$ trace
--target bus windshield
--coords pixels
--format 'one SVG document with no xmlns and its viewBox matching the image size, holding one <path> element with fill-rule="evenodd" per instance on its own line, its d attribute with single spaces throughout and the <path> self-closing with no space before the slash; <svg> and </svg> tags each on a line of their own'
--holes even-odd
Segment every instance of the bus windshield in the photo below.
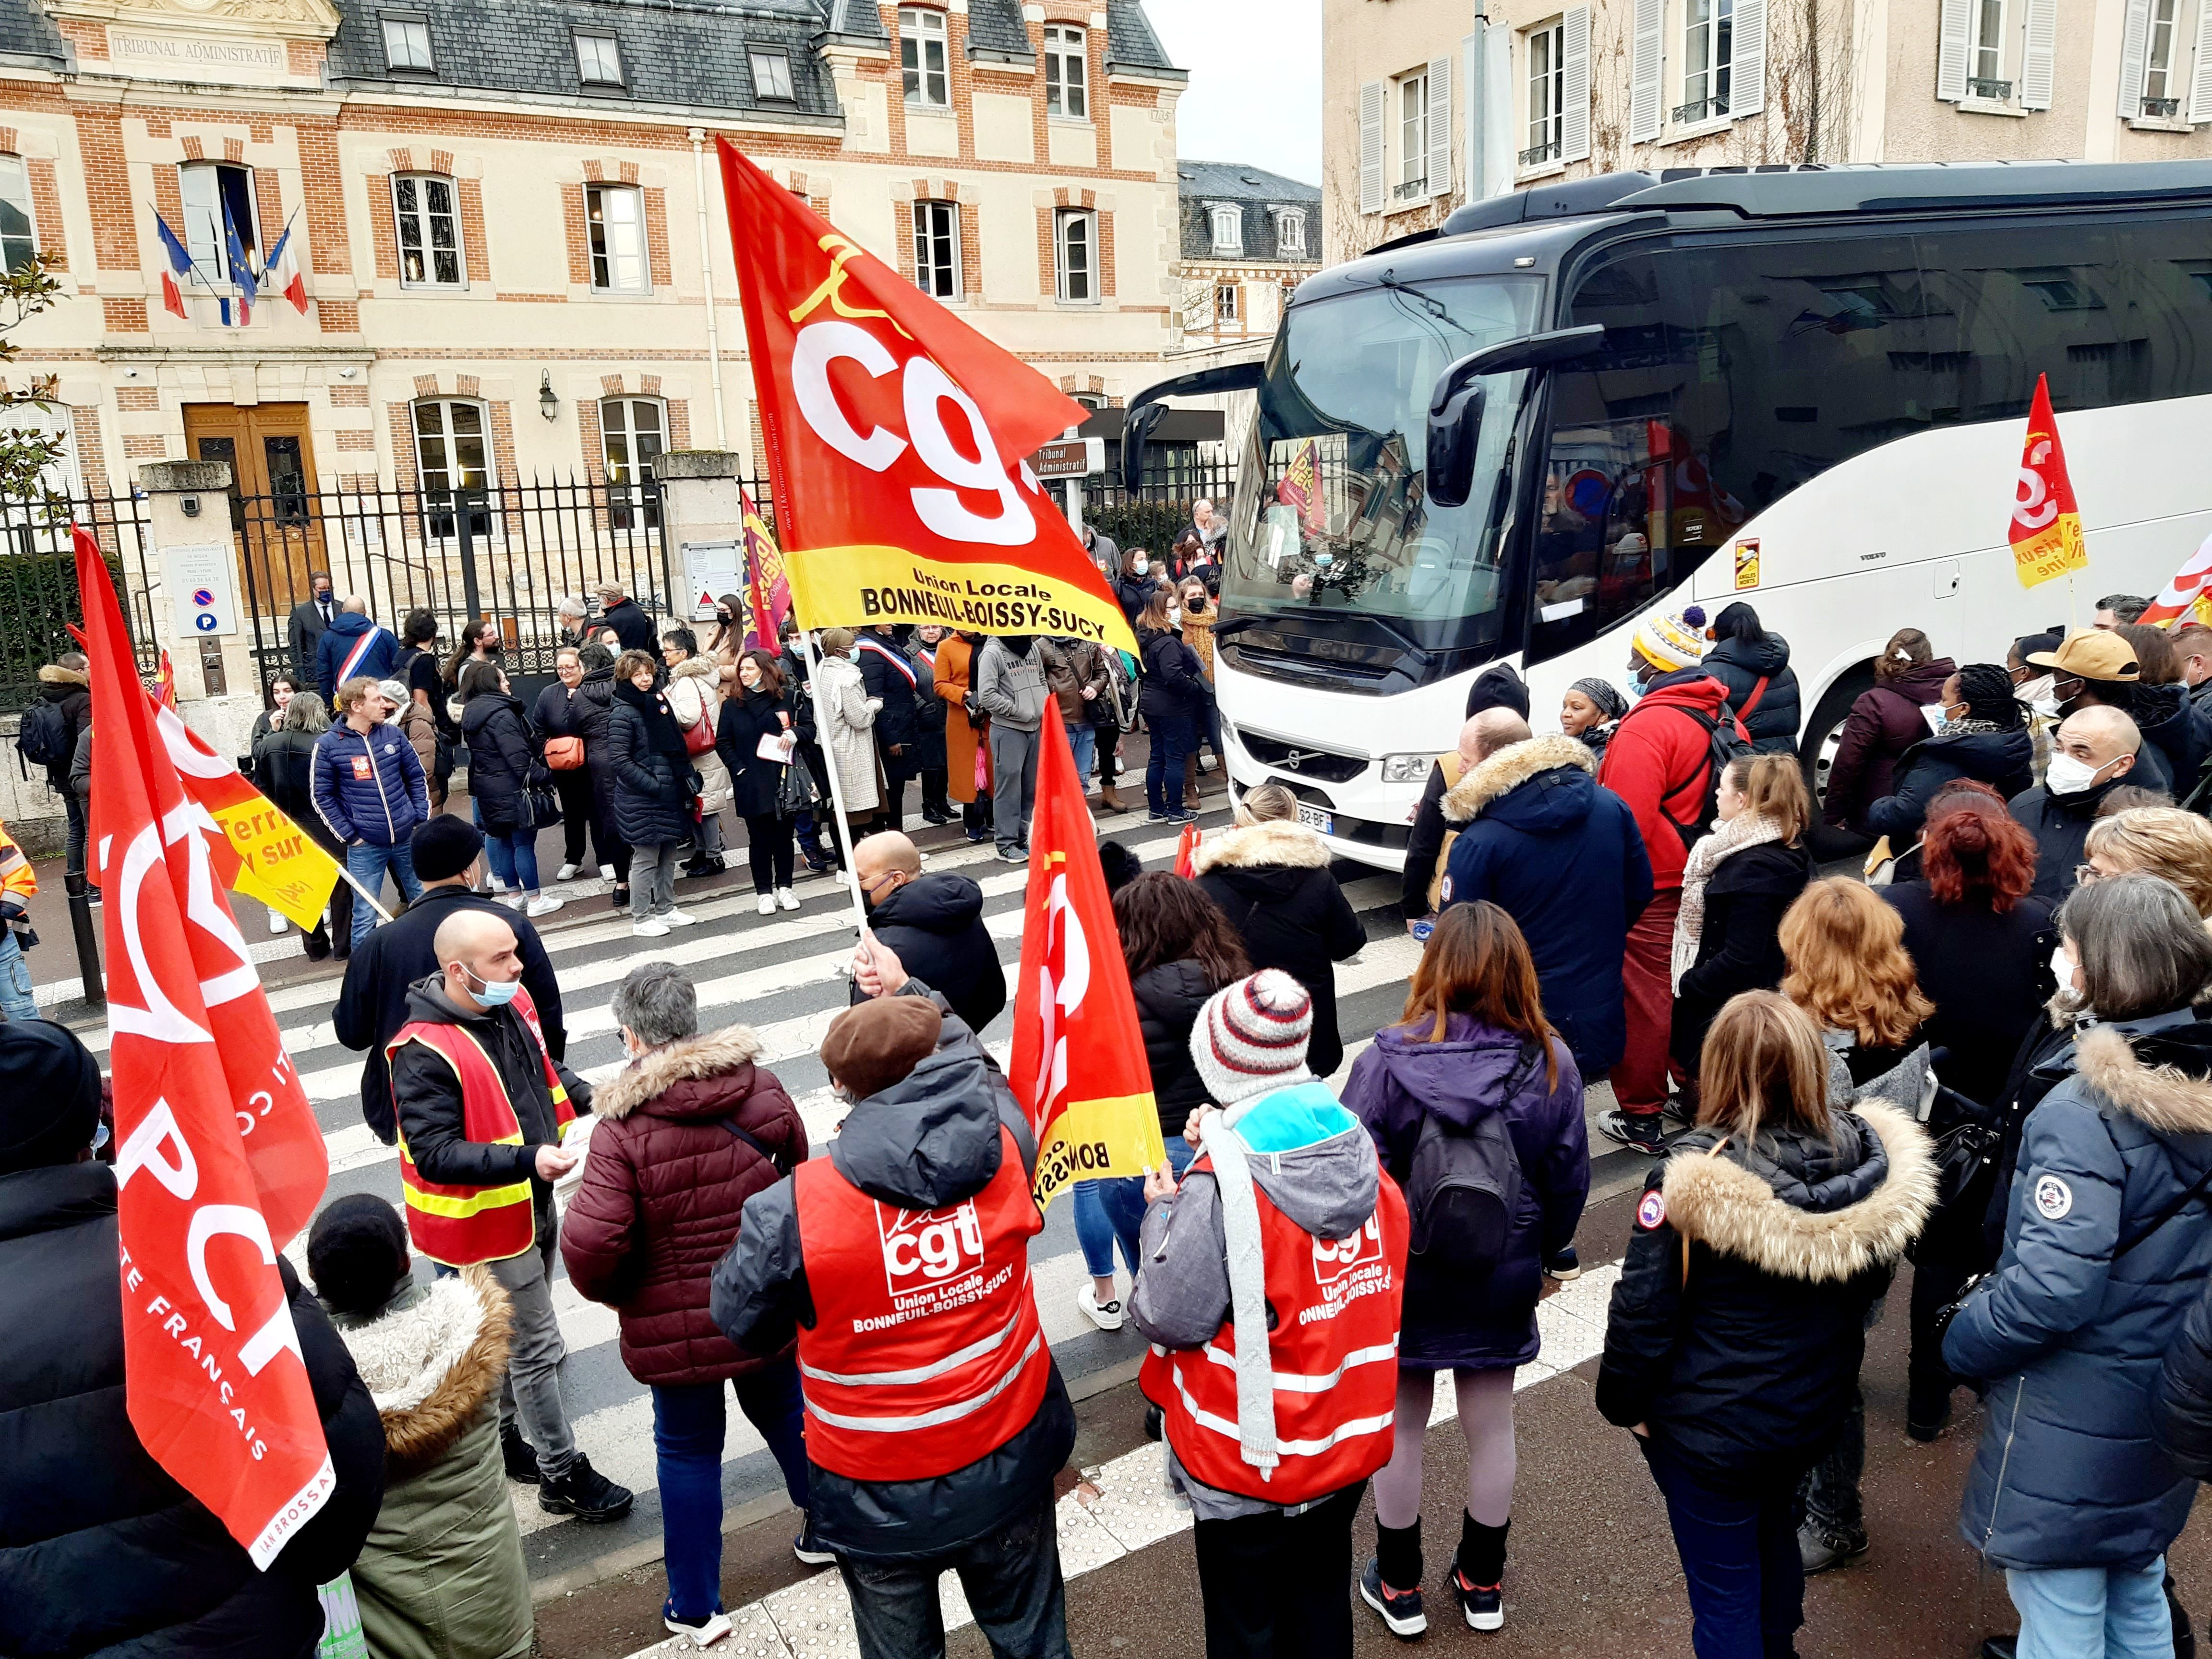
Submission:
<svg viewBox="0 0 2212 1659">
<path fill-rule="evenodd" d="M 1534 330 L 1541 283 L 1533 277 L 1469 277 L 1406 284 L 1385 276 L 1371 289 L 1292 308 L 1271 356 L 1242 465 L 1220 597 L 1224 615 L 1267 617 L 1372 616 L 1428 648 L 1492 645 L 1504 632 L 1499 513 L 1505 495 L 1484 483 L 1499 476 L 1525 375 L 1500 376 L 1490 387 L 1470 501 L 1460 508 L 1432 507 L 1424 497 L 1428 398 L 1442 371 L 1461 356 Z"/>
</svg>

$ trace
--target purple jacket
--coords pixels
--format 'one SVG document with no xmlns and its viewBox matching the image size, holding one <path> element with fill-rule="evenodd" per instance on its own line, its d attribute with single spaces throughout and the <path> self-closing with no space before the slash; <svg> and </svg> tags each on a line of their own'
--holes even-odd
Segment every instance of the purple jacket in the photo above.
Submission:
<svg viewBox="0 0 2212 1659">
<path fill-rule="evenodd" d="M 1913 667 L 1894 679 L 1869 689 L 1856 700 L 1844 725 L 1829 775 L 1824 802 L 1825 822 L 1871 836 L 1865 817 L 1873 803 L 1894 793 L 1894 769 L 1905 751 L 1931 734 L 1921 708 L 1936 701 L 1945 681 L 1957 670 L 1952 659 L 1940 658 Z"/>
<path fill-rule="evenodd" d="M 1564 1044 L 1556 1044 L 1558 1085 L 1547 1089 L 1542 1057 L 1521 1036 L 1454 1013 L 1443 1042 L 1424 1042 L 1401 1027 L 1385 1027 L 1355 1061 L 1341 1094 L 1342 1103 L 1369 1129 L 1384 1167 L 1401 1183 L 1407 1176 L 1423 1117 L 1428 1113 L 1464 1127 L 1486 1113 L 1503 1110 L 1523 1176 L 1519 1212 L 1498 1267 L 1486 1283 L 1431 1277 L 1419 1255 L 1409 1259 L 1400 1353 L 1401 1366 L 1413 1370 L 1496 1369 L 1533 1361 L 1540 1347 L 1535 1314 L 1543 1259 L 1571 1243 L 1588 1195 L 1589 1170 L 1582 1079 Z"/>
</svg>

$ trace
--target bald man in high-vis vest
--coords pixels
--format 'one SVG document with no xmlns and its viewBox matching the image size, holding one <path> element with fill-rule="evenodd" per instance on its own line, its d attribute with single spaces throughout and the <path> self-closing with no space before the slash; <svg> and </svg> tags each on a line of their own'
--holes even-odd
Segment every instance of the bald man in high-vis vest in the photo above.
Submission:
<svg viewBox="0 0 2212 1659">
<path fill-rule="evenodd" d="M 561 1144 L 579 1111 L 589 1111 L 590 1089 L 550 1055 L 535 1007 L 521 984 L 522 967 L 513 927 L 495 914 L 458 911 L 439 926 L 433 945 L 441 969 L 409 987 L 407 1022 L 386 1047 L 397 1115 L 404 1212 L 413 1247 L 447 1272 L 482 1262 L 509 1293 L 514 1324 L 501 1405 L 502 1449 L 509 1478 L 539 1486 L 540 1509 L 589 1522 L 617 1520 L 630 1509 L 634 1494 L 599 1474 L 577 1449 L 562 1398 L 556 1369 L 565 1353 L 550 1290 L 558 1231 L 551 1183 L 576 1163 Z"/>
</svg>

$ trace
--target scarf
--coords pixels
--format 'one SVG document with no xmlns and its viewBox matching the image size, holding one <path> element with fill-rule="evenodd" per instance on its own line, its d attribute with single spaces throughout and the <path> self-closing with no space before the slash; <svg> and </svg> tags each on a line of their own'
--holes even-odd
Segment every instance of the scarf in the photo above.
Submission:
<svg viewBox="0 0 2212 1659">
<path fill-rule="evenodd" d="M 1245 1463 L 1261 1470 L 1265 1481 L 1281 1459 L 1274 1409 L 1272 1355 L 1268 1334 L 1261 1235 L 1247 1149 L 1234 1126 L 1269 1091 L 1203 1115 L 1200 1124 L 1201 1150 L 1211 1162 L 1219 1194 L 1227 1273 L 1231 1286 L 1240 1455 Z"/>
<path fill-rule="evenodd" d="M 1721 823 L 1692 847 L 1684 866 L 1680 902 L 1672 944 L 1671 987 L 1678 994 L 1681 977 L 1696 959 L 1702 934 L 1705 889 L 1718 864 L 1734 853 L 1747 848 L 1781 841 L 1782 827 L 1771 818 L 1745 813 Z"/>
<path fill-rule="evenodd" d="M 689 756 L 683 731 L 671 709 L 665 694 L 660 690 L 641 691 L 626 679 L 614 686 L 614 696 L 640 714 L 646 725 L 650 751 L 677 756 Z"/>
</svg>

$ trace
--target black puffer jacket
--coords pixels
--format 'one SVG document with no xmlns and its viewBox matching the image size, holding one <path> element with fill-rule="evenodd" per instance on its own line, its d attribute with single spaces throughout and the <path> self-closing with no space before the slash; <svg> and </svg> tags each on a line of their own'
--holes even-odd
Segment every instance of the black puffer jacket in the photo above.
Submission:
<svg viewBox="0 0 2212 1659">
<path fill-rule="evenodd" d="M 1268 821 L 1208 836 L 1193 857 L 1199 888 L 1218 904 L 1242 939 L 1254 969 L 1279 968 L 1304 984 L 1314 1003 L 1307 1063 L 1316 1077 L 1326 1079 L 1341 1064 L 1344 1051 L 1337 1019 L 1334 963 L 1355 955 L 1365 943 L 1364 931 L 1330 870 L 1328 851 L 1316 833 L 1293 823 Z"/>
<path fill-rule="evenodd" d="M 38 671 L 40 699 L 58 706 L 68 726 L 67 752 L 73 754 L 76 741 L 91 722 L 91 699 L 87 675 L 56 665 L 46 665 Z M 49 785 L 58 793 L 68 794 L 70 763 L 66 760 L 47 765 Z"/>
<path fill-rule="evenodd" d="M 1720 641 L 1703 659 L 1700 667 L 1728 686 L 1728 702 L 1749 731 L 1755 752 L 1763 753 L 1794 752 L 1802 720 L 1799 684 L 1790 664 L 1788 642 L 1778 635 L 1766 634 L 1758 642 L 1738 637 Z M 1743 712 L 1762 678 L 1768 682 L 1750 714 Z"/>
<path fill-rule="evenodd" d="M 258 1571 L 218 1520 L 162 1469 L 143 1448 L 126 1413 L 116 1183 L 110 1166 L 88 1162 L 0 1176 L 0 1652 L 14 1656 L 101 1655 L 103 1659 L 305 1659 L 313 1653 L 325 1621 L 316 1589 L 352 1562 L 375 1520 L 384 1492 L 384 1437 L 374 1405 L 345 1346 L 284 1259 L 278 1265 L 334 1468 L 336 1489 L 321 1510 L 288 1542 L 268 1572 Z"/>
<path fill-rule="evenodd" d="M 507 692 L 482 691 L 464 707 L 462 732 L 470 756 L 469 793 L 488 836 L 507 837 L 532 826 L 526 790 L 533 772 L 542 772 L 543 742 L 533 731 L 520 702 Z"/>
<path fill-rule="evenodd" d="M 1934 1164 L 1924 1133 L 1902 1113 L 1873 1103 L 1834 1116 L 1834 1139 L 1792 1131 L 1708 1157 L 1718 1137 L 1708 1129 L 1686 1134 L 1646 1182 L 1612 1301 L 1595 1403 L 1612 1424 L 1648 1426 L 1650 1455 L 1675 1461 L 1706 1488 L 1729 1493 L 1790 1486 L 1834 1443 L 1848 1415 L 1863 1354 L 1865 1317 L 1907 1243 L 1923 1227 L 1935 1196 Z"/>
<path fill-rule="evenodd" d="M 2160 1382 L 2153 1401 L 2152 1428 L 2155 1441 L 2183 1474 L 2199 1480 L 2212 1479 L 2212 1280 L 2191 1309 L 2179 1337 L 2166 1352 Z"/>
<path fill-rule="evenodd" d="M 1220 988 L 1211 983 L 1199 962 L 1188 958 L 1154 965 L 1132 980 L 1132 989 L 1147 1054 L 1152 1088 L 1164 1137 L 1181 1137 L 1191 1110 L 1206 1103 L 1208 1093 L 1190 1053 L 1190 1036 L 1203 1004 Z"/>
<path fill-rule="evenodd" d="M 994 942 L 981 918 L 983 896 L 979 884 L 970 878 L 949 872 L 926 873 L 896 888 L 869 910 L 869 925 L 876 937 L 896 954 L 907 971 L 939 993 L 972 1030 L 981 1033 L 1006 1006 L 1006 977 Z M 854 1003 L 866 999 L 856 984 L 850 995 Z"/>
<path fill-rule="evenodd" d="M 2033 787 L 2033 740 L 2024 724 L 1995 731 L 1938 734 L 1916 744 L 1901 757 L 1893 774 L 1894 793 L 1875 801 L 1866 810 L 1866 825 L 1874 834 L 1888 836 L 1893 852 L 1901 855 L 1918 840 L 1929 805 L 1943 787 L 1960 778 L 1990 784 L 2008 799 Z"/>
<path fill-rule="evenodd" d="M 1203 709 L 1206 698 L 1203 669 L 1197 654 L 1179 635 L 1139 626 L 1136 632 L 1143 673 L 1139 707 L 1147 719 L 1191 719 Z"/>
<path fill-rule="evenodd" d="M 612 774 L 613 828 L 620 837 L 633 847 L 646 848 L 683 840 L 691 830 L 686 778 L 692 775 L 687 757 L 654 749 L 647 718 L 617 694 L 611 706 L 606 746 Z M 656 693 L 661 714 L 665 714 L 665 699 Z"/>
<path fill-rule="evenodd" d="M 918 678 L 914 665 L 893 638 L 871 631 L 861 635 L 854 652 L 868 696 L 883 700 L 872 728 L 880 750 L 891 768 L 909 772 L 918 769 L 917 747 L 920 717 Z M 931 701 L 936 702 L 933 684 L 925 692 Z M 890 753 L 894 746 L 902 751 L 896 757 Z"/>
<path fill-rule="evenodd" d="M 2188 794 L 2197 783 L 2209 749 L 2212 749 L 2212 724 L 2192 702 L 2185 685 L 2168 684 L 2135 687 L 2133 715 L 2143 739 L 2133 782 L 2168 791 L 2179 800 Z"/>
<path fill-rule="evenodd" d="M 1817 872 L 1808 848 L 1770 842 L 1741 848 L 1719 862 L 1705 888 L 1704 920 L 1696 957 L 1676 988 L 1669 1052 L 1689 1073 L 1695 1073 L 1706 1030 L 1725 1002 L 1742 991 L 1778 988 L 1787 969 L 1778 936 L 1783 916 Z"/>
</svg>

